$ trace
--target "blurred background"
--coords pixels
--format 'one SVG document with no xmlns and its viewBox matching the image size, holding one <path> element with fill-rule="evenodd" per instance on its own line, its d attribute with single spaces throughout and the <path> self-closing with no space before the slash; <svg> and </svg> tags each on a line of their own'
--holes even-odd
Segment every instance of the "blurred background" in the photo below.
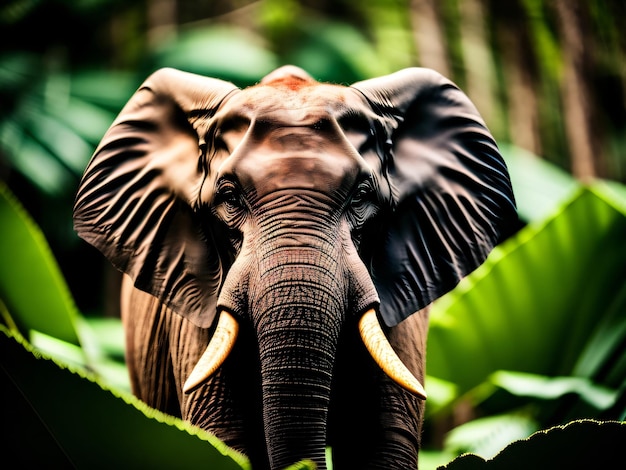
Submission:
<svg viewBox="0 0 626 470">
<path fill-rule="evenodd" d="M 124 0 L 8 0 L 0 9 L 1 40 L 0 51 L 0 174 L 46 233 L 82 311 L 101 309 L 100 283 L 80 283 L 103 260 L 77 240 L 72 229 L 71 210 L 78 181 L 94 149 L 115 116 L 143 79 L 158 67 L 168 66 L 229 80 L 240 86 L 251 85 L 277 66 L 288 63 L 299 65 L 321 80 L 347 84 L 410 66 L 430 67 L 453 79 L 474 101 L 498 142 L 513 144 L 551 162 L 581 180 L 602 177 L 624 182 L 626 178 L 626 37 L 622 34 L 626 23 L 626 6 L 623 1 L 537 0 L 490 1 L 486 0 L 328 1 L 266 0 L 262 1 Z"/>
<path fill-rule="evenodd" d="M 95 250 L 77 238 L 73 230 L 71 212 L 79 180 L 96 145 L 125 102 L 151 72 L 164 65 L 231 81 L 242 87 L 253 84 L 280 64 L 297 64 L 319 80 L 347 84 L 413 66 L 430 67 L 453 79 L 474 101 L 500 145 L 510 168 L 520 212 L 520 234 L 488 269 L 498 271 L 502 258 L 518 258 L 492 289 L 501 295 L 507 282 L 509 297 L 488 303 L 487 314 L 497 317 L 499 301 L 505 316 L 512 303 L 525 305 L 529 324 L 524 344 L 540 341 L 537 359 L 521 358 L 502 364 L 477 365 L 476 377 L 455 381 L 454 360 L 441 360 L 453 348 L 466 355 L 472 346 L 451 333 L 445 317 L 465 318 L 454 307 L 475 284 L 485 284 L 486 273 L 462 292 L 445 299 L 433 314 L 432 367 L 436 392 L 426 429 L 426 447 L 440 452 L 445 446 L 447 458 L 471 448 L 460 438 L 451 443 L 449 430 L 473 420 L 512 411 L 525 419 L 485 431 L 485 440 L 507 428 L 511 434 L 496 440 L 495 448 L 538 429 L 579 417 L 624 418 L 624 385 L 626 334 L 624 326 L 624 226 L 626 163 L 626 3 L 622 0 L 335 0 L 214 0 L 4 0 L 0 7 L 0 179 L 42 231 L 78 311 L 86 317 L 118 317 L 118 275 Z M 518 364 L 517 371 L 541 374 L 542 381 L 565 376 L 588 380 L 582 389 L 579 382 L 562 385 L 559 394 L 535 381 L 537 394 L 518 392 L 509 376 L 491 380 L 488 393 L 484 381 L 489 374 Z M 559 309 L 559 321 L 547 326 L 535 317 L 538 307 Z M 520 332 L 518 324 L 482 334 L 505 339 Z M 583 322 L 563 347 L 563 325 L 578 322 Z M 568 348 L 569 360 L 548 370 L 544 365 Z M 528 244 L 542 235 L 553 244 L 539 249 Z M 591 334 L 600 323 L 613 337 Z M 599 230 L 582 237 L 583 249 L 577 236 L 591 227 Z M 476 310 L 466 313 L 468 322 L 476 322 Z M 538 287 L 551 291 L 544 298 L 536 294 Z M 591 275 L 598 290 L 589 294 Z M 11 312 L 10 294 L 2 293 Z M 580 291 L 592 296 L 573 300 Z M 543 365 L 532 368 L 524 360 Z M 12 268 L 10 257 L 1 262 Z"/>
</svg>

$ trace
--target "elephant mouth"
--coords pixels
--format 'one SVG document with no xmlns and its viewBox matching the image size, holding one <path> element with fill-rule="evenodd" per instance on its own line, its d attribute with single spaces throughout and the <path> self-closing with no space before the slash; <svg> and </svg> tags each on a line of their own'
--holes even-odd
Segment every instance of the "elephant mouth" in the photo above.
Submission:
<svg viewBox="0 0 626 470">
<path fill-rule="evenodd" d="M 408 369 L 397 355 L 388 341 L 381 327 L 374 309 L 370 309 L 362 317 L 359 322 L 359 332 L 366 348 L 379 367 L 395 382 L 418 398 L 424 400 L 427 396 L 423 386 L 420 382 Z M 183 389 L 184 393 L 189 394 L 202 385 L 221 365 L 228 356 L 235 343 L 239 328 L 237 321 L 228 311 L 223 310 L 220 314 L 217 326 L 210 342 L 185 383 Z"/>
</svg>

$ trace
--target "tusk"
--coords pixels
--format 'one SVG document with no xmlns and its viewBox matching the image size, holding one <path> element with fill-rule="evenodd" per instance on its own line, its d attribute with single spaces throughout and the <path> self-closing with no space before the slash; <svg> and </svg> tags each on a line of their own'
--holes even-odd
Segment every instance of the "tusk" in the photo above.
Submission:
<svg viewBox="0 0 626 470">
<path fill-rule="evenodd" d="M 190 393 L 197 388 L 213 374 L 222 364 L 232 349 L 237 337 L 239 325 L 232 315 L 225 311 L 222 311 L 214 333 L 205 351 L 195 366 L 183 387 L 184 393 Z"/>
<path fill-rule="evenodd" d="M 388 376 L 398 384 L 416 396 L 421 399 L 426 399 L 426 393 L 423 386 L 419 381 L 407 368 L 397 355 L 389 343 L 381 327 L 374 310 L 370 308 L 359 321 L 359 329 L 363 342 L 375 361 Z"/>
</svg>

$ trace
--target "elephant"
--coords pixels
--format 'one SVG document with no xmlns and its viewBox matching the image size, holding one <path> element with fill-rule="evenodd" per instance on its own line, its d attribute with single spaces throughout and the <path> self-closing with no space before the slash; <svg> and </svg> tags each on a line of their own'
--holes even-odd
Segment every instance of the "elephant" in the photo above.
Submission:
<svg viewBox="0 0 626 470">
<path fill-rule="evenodd" d="M 157 69 L 140 85 L 103 137 L 81 178 L 74 205 L 74 228 L 80 237 L 98 249 L 122 274 L 121 311 L 132 392 L 149 405 L 201 427 L 247 457 L 253 469 L 280 469 L 305 459 L 324 470 L 328 452 L 334 468 L 416 469 L 423 423 L 425 360 L 429 305 L 483 263 L 493 247 L 509 235 L 518 218 L 509 173 L 493 136 L 470 99 L 450 80 L 430 69 L 414 67 L 348 85 L 320 82 L 299 67 L 284 64 L 251 86 L 240 88 L 227 81 L 170 68 Z"/>
</svg>

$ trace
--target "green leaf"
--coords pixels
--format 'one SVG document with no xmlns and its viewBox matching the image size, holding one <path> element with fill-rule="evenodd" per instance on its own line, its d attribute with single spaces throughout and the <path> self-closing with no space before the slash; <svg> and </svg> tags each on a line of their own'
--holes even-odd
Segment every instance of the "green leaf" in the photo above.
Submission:
<svg viewBox="0 0 626 470">
<path fill-rule="evenodd" d="M 29 339 L 30 344 L 39 351 L 48 355 L 65 364 L 71 365 L 85 369 L 86 367 L 86 359 L 84 350 L 79 346 L 48 335 L 35 330 L 30 330 Z"/>
<path fill-rule="evenodd" d="M 44 194 L 55 197 L 66 195 L 76 184 L 96 145 L 114 118 L 137 85 L 128 73 L 113 72 L 101 73 L 83 71 L 71 74 L 62 70 L 42 71 L 41 58 L 26 53 L 0 57 L 0 83 L 3 87 L 0 94 L 6 109 L 0 119 L 0 140 L 3 152 L 9 163 Z"/>
<path fill-rule="evenodd" d="M 425 409 L 425 412 L 427 417 L 449 408 L 459 396 L 459 393 L 457 385 L 451 382 L 430 375 L 426 377 L 425 386 L 428 396 L 428 403 Z"/>
<path fill-rule="evenodd" d="M 73 179 L 71 171 L 51 154 L 49 150 L 27 134 L 26 127 L 18 120 L 10 120 L 0 124 L 0 141 L 10 164 L 43 193 L 50 196 L 59 196 L 72 186 Z"/>
<path fill-rule="evenodd" d="M 188 469 L 204 467 L 219 470 L 250 468 L 247 459 L 229 448 L 213 436 L 178 419 L 153 410 L 132 396 L 103 388 L 91 376 L 50 360 L 34 349 L 20 337 L 0 326 L 0 388 L 3 392 L 3 399 L 11 406 L 6 406 L 2 422 L 3 447 L 19 460 L 21 466 L 29 468 L 103 468 L 165 468 Z"/>
<path fill-rule="evenodd" d="M 440 469 L 449 470 L 459 470 L 500 469 L 513 470 L 581 468 L 606 469 L 621 468 L 624 459 L 622 443 L 626 442 L 626 422 L 585 420 L 571 422 L 562 426 L 556 426 L 544 431 L 538 431 L 526 439 L 512 443 L 490 461 L 473 454 L 462 455 Z"/>
<path fill-rule="evenodd" d="M 41 148 L 45 148 L 49 154 L 49 158 L 54 159 L 62 164 L 72 172 L 77 178 L 81 175 L 93 151 L 93 147 L 87 142 L 71 128 L 66 125 L 55 116 L 48 115 L 47 110 L 37 109 L 29 113 L 28 119 L 25 124 L 29 130 L 29 136 L 39 144 Z M 57 106 L 55 111 L 57 114 L 69 111 L 65 105 L 61 109 Z"/>
<path fill-rule="evenodd" d="M 571 396 L 576 396 L 585 402 L 586 406 L 594 408 L 596 417 L 599 411 L 607 410 L 615 404 L 618 394 L 616 390 L 594 384 L 591 380 L 581 377 L 550 377 L 511 371 L 498 371 L 491 375 L 487 381 L 479 387 L 481 391 L 477 394 L 484 400 L 495 393 L 498 389 L 503 390 L 514 396 L 538 400 L 555 400 L 563 398 L 572 403 Z M 591 417 L 587 415 L 578 417 Z M 508 400 L 510 406 L 512 400 Z"/>
<path fill-rule="evenodd" d="M 285 470 L 314 470 L 318 467 L 316 465 L 313 461 L 307 460 L 303 460 L 286 468 Z"/>
<path fill-rule="evenodd" d="M 89 366 L 98 376 L 101 382 L 113 388 L 129 392 L 131 388 L 129 375 L 125 360 L 125 340 L 122 322 L 120 318 L 83 317 L 83 321 L 80 324 L 80 331 L 84 349 L 89 357 Z"/>
<path fill-rule="evenodd" d="M 590 341 L 600 342 L 608 318 L 626 310 L 625 296 L 626 252 L 622 247 L 626 236 L 626 216 L 623 208 L 607 195 L 602 184 L 590 188 L 582 187 L 547 220 L 527 226 L 514 237 L 495 249 L 485 264 L 461 282 L 458 287 L 433 305 L 428 343 L 428 374 L 457 384 L 462 393 L 476 386 L 497 370 L 511 370 L 551 376 L 570 376 Z M 621 356 L 606 355 L 601 367 L 613 367 Z M 622 324 L 626 320 L 622 315 L 613 321 Z"/>
<path fill-rule="evenodd" d="M 551 215 L 558 207 L 569 199 L 580 186 L 579 182 L 566 172 L 545 160 L 527 151 L 509 144 L 501 144 L 500 149 L 508 167 L 517 204 L 519 217 L 527 222 L 540 221 Z"/>
<path fill-rule="evenodd" d="M 68 287 L 43 234 L 6 186 L 0 183 L 0 224 L 3 228 L 0 234 L 0 312 L 5 325 L 28 339 L 33 346 L 65 363 L 88 369 L 98 374 L 103 381 L 122 390 L 130 390 L 128 374 L 125 363 L 123 333 L 120 319 L 84 318 L 76 307 Z"/>
<path fill-rule="evenodd" d="M 419 450 L 418 459 L 418 468 L 421 470 L 430 470 L 439 468 L 439 467 L 448 463 L 459 455 L 457 454 L 448 452 L 444 450 L 434 450 L 423 448 Z"/>
<path fill-rule="evenodd" d="M 4 184 L 0 183 L 0 268 L 0 298 L 13 322 L 24 336 L 28 336 L 31 330 L 36 330 L 50 336 L 75 345 L 80 345 L 77 324 L 79 314 L 60 270 L 43 234 Z"/>
<path fill-rule="evenodd" d="M 529 437 L 534 432 L 538 430 L 538 423 L 529 417 L 516 414 L 504 414 L 474 420 L 453 429 L 446 437 L 444 446 L 447 451 L 459 455 L 466 452 L 476 453 L 486 458 L 492 458 L 504 447 L 513 441 Z"/>
<path fill-rule="evenodd" d="M 70 99 L 77 99 L 114 116 L 119 112 L 144 79 L 143 71 L 138 79 L 133 72 L 107 69 L 105 70 L 78 70 L 72 74 Z M 93 117 L 99 122 L 98 127 L 106 123 L 105 131 L 111 123 L 111 119 L 104 123 L 105 116 Z M 65 119 L 74 120 L 81 116 L 82 114 L 64 116 Z M 102 138 L 103 132 L 96 136 L 96 143 Z M 88 131 L 95 133 L 101 129 L 93 129 Z M 73 106 L 70 100 L 69 106 Z"/>
<path fill-rule="evenodd" d="M 94 340 L 98 342 L 98 349 L 104 353 L 109 357 L 122 361 L 124 360 L 124 350 L 125 350 L 123 326 L 120 318 L 114 317 L 85 317 L 85 322 L 93 334 Z"/>
<path fill-rule="evenodd" d="M 55 107 L 48 110 L 50 117 L 63 124 L 70 129 L 78 136 L 92 144 L 90 147 L 87 158 L 89 157 L 116 116 L 116 114 L 94 104 L 75 97 L 70 97 L 64 107 Z M 87 163 L 87 159 L 82 161 L 81 175 Z M 129 92 L 133 89 L 128 88 Z"/>
</svg>

